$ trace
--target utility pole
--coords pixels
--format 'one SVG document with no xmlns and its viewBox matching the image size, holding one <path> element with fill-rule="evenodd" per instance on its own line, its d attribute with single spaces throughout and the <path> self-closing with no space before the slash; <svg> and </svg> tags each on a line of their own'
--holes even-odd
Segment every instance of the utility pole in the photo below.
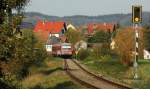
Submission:
<svg viewBox="0 0 150 89">
<path fill-rule="evenodd" d="M 134 69 L 134 79 L 138 79 L 139 78 L 138 73 L 138 64 L 137 60 L 138 62 L 139 50 L 139 37 L 138 26 L 142 21 L 142 6 L 138 6 L 134 5 L 133 7 L 132 5 L 132 19 L 133 27 L 135 31 L 135 56 L 133 65 Z"/>
</svg>

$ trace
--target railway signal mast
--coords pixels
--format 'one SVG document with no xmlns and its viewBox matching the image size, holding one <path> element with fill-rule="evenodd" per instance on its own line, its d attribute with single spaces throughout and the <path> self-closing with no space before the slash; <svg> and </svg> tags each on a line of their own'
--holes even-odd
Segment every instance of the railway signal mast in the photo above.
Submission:
<svg viewBox="0 0 150 89">
<path fill-rule="evenodd" d="M 138 79 L 138 72 L 137 74 L 138 70 L 138 62 L 137 64 L 139 54 L 138 49 L 139 51 L 139 37 L 138 26 L 141 24 L 142 20 L 142 6 L 137 5 L 133 5 L 132 8 L 132 21 L 135 32 L 135 57 L 133 65 L 134 69 L 134 79 Z"/>
</svg>

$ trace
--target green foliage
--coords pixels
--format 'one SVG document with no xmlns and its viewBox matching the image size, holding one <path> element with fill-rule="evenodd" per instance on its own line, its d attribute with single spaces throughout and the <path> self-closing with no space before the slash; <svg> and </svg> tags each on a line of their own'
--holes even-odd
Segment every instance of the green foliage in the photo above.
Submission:
<svg viewBox="0 0 150 89">
<path fill-rule="evenodd" d="M 1 4 L 2 8 L 1 6 L 0 9 L 5 9 L 7 6 L 5 5 L 8 5 L 8 8 L 10 8 L 14 9 L 18 7 L 22 7 L 22 8 L 30 1 L 28 0 L 1 0 Z"/>
<path fill-rule="evenodd" d="M 35 51 L 33 55 L 35 56 L 33 58 L 34 60 L 32 64 L 39 66 L 41 66 L 44 60 L 47 56 L 47 54 L 45 50 L 40 48 L 41 49 L 35 50 Z"/>
<path fill-rule="evenodd" d="M 87 58 L 89 56 L 90 52 L 87 50 L 81 49 L 78 54 L 78 58 L 81 60 L 83 60 Z"/>
<path fill-rule="evenodd" d="M 0 10 L 0 16 L 2 16 L 0 19 L 2 25 L 3 21 L 5 21 L 7 16 L 9 17 L 9 23 L 11 23 L 12 19 L 12 10 L 16 10 L 18 14 L 21 14 L 24 8 L 30 0 L 1 0 L 0 3 L 0 7 L 1 5 Z M 6 12 L 3 11 L 6 10 Z"/>
<path fill-rule="evenodd" d="M 10 78 L 14 76 L 15 76 L 16 81 L 17 79 L 21 79 L 28 75 L 28 69 L 34 62 L 37 65 L 41 65 L 41 64 L 47 55 L 45 49 L 41 48 L 36 49 L 35 46 L 35 45 L 37 42 L 37 41 L 34 37 L 32 30 L 24 30 L 23 32 L 23 36 L 20 38 L 19 38 L 14 35 L 9 35 L 11 36 L 6 35 L 7 33 L 7 29 L 3 31 L 2 30 L 0 37 L 0 43 L 1 41 L 0 50 L 0 66 L 1 70 L 0 71 L 3 75 L 4 76 L 0 76 L 0 77 L 4 78 L 2 77 L 10 76 Z M 13 84 L 14 81 L 7 82 L 7 78 L 5 81 L 6 81 L 5 83 L 9 85 L 12 84 Z M 18 85 L 13 85 L 16 86 Z"/>
<path fill-rule="evenodd" d="M 70 28 L 69 30 L 68 28 L 68 30 L 65 34 L 67 38 L 70 43 L 74 44 L 82 39 L 80 32 L 76 30 L 74 30 Z"/>
<path fill-rule="evenodd" d="M 102 43 L 104 44 L 99 44 L 94 47 L 92 52 L 91 55 L 92 56 L 96 58 L 97 59 L 98 59 L 102 56 L 109 55 L 111 55 L 111 51 L 108 43 Z"/>
<path fill-rule="evenodd" d="M 96 59 L 99 59 L 101 54 L 101 45 L 98 45 L 93 48 L 91 56 L 93 56 L 95 60 Z"/>
<path fill-rule="evenodd" d="M 10 34 L 8 29 L 3 27 L 4 31 L 3 29 L 1 33 L 0 34 L 0 44 L 1 42 L 0 49 L 0 62 L 1 66 L 0 64 L 1 72 L 2 72 L 4 77 L 7 75 L 11 76 L 16 75 L 14 76 L 18 79 L 20 79 L 22 78 L 28 74 L 28 68 L 32 63 L 32 62 L 40 58 L 44 58 L 43 57 L 43 55 L 41 54 L 45 53 L 40 51 L 38 52 L 33 51 L 33 47 L 35 43 L 33 41 L 34 38 L 33 37 L 32 30 L 28 31 L 27 29 L 25 33 L 24 31 L 23 37 L 19 38 L 14 35 L 12 35 Z M 39 54 L 39 52 L 40 52 L 42 53 Z M 40 54 L 40 57 L 39 56 Z M 37 57 L 38 55 L 38 58 Z"/>
<path fill-rule="evenodd" d="M 17 81 L 15 76 L 11 76 L 7 75 L 2 78 L 0 78 L 0 85 L 2 89 L 21 89 L 21 84 L 17 83 L 19 82 Z"/>
<path fill-rule="evenodd" d="M 110 34 L 110 33 L 102 31 L 99 31 L 95 33 L 93 37 L 89 38 L 88 41 L 90 43 L 105 43 L 110 42 L 111 35 Z"/>
<path fill-rule="evenodd" d="M 145 48 L 150 51 L 150 29 L 146 29 L 144 32 L 144 40 Z"/>
<path fill-rule="evenodd" d="M 0 45 L 1 43 L 0 48 L 0 60 L 5 60 L 9 59 L 12 55 L 11 54 L 12 50 L 10 49 L 14 48 L 13 42 L 12 39 L 13 35 L 12 37 L 12 32 L 8 30 L 8 26 L 4 25 L 3 24 L 0 28 Z"/>
<path fill-rule="evenodd" d="M 23 9 L 26 4 L 27 4 L 29 0 L 1 0 L 0 3 L 1 7 L 0 8 L 0 22 L 1 20 L 0 27 L 0 64 L 0 85 L 2 89 L 19 89 L 19 87 L 16 81 L 19 79 L 23 78 L 23 76 L 26 76 L 27 72 L 28 65 L 30 64 L 32 57 L 32 46 L 33 48 L 30 37 L 31 36 L 27 37 L 20 37 L 15 34 L 14 33 L 14 29 L 16 29 L 17 25 L 19 25 L 21 22 L 22 20 L 23 19 L 16 16 L 20 16 L 21 9 Z M 17 10 L 19 15 L 12 15 L 12 10 Z M 3 11 L 5 10 L 6 12 Z"/>
<path fill-rule="evenodd" d="M 100 57 L 100 61 L 105 62 L 107 62 L 111 60 L 112 59 L 110 55 L 105 55 Z"/>
<path fill-rule="evenodd" d="M 32 53 L 33 53 L 32 50 L 33 45 L 31 36 L 25 37 L 25 36 L 21 38 L 19 38 L 15 36 L 8 37 L 8 36 L 3 34 L 3 31 L 0 36 L 4 36 L 6 38 L 0 39 L 2 43 L 0 44 L 2 44 L 0 50 L 0 63 L 2 63 L 0 67 L 2 68 L 1 72 L 2 71 L 4 75 L 8 73 L 11 75 L 15 74 L 16 75 L 19 77 L 24 76 L 25 71 L 25 67 L 27 67 L 27 66 L 30 62 L 31 60 L 32 62 L 32 56 L 33 58 Z M 5 41 L 2 41 L 3 40 Z"/>
<path fill-rule="evenodd" d="M 98 60 L 94 62 L 87 62 L 87 61 L 83 63 L 87 65 L 87 67 L 91 68 L 91 69 L 97 73 L 101 73 L 100 74 L 105 76 L 108 77 L 108 76 L 111 77 L 120 79 L 124 79 L 123 78 L 125 74 L 126 70 L 128 70 L 128 67 L 124 66 L 121 64 L 116 60 L 109 59 L 111 58 L 108 56 L 103 56 L 102 59 L 103 57 L 103 61 L 100 61 Z M 106 61 L 107 60 L 109 61 Z"/>
<path fill-rule="evenodd" d="M 106 43 L 102 44 L 101 50 L 101 54 L 102 56 L 105 55 L 110 55 L 111 53 L 110 47 L 109 43 Z"/>
</svg>

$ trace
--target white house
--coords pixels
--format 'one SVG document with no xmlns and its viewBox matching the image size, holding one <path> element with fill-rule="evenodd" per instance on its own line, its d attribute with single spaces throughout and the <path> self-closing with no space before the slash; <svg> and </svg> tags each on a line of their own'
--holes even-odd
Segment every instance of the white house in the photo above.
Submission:
<svg viewBox="0 0 150 89">
<path fill-rule="evenodd" d="M 115 49 L 115 41 L 113 39 L 110 45 L 110 47 L 112 50 Z"/>
<path fill-rule="evenodd" d="M 87 42 L 86 42 L 82 40 L 78 42 L 75 44 L 75 49 L 79 50 L 82 49 L 87 49 Z"/>
<path fill-rule="evenodd" d="M 150 59 L 150 52 L 144 49 L 144 59 Z"/>
<path fill-rule="evenodd" d="M 75 26 L 71 25 L 73 24 L 68 24 L 70 25 L 67 25 L 67 30 L 71 28 L 71 29 L 76 30 Z"/>
<path fill-rule="evenodd" d="M 52 52 L 52 45 L 48 44 L 46 44 L 46 51 L 48 52 Z"/>
</svg>

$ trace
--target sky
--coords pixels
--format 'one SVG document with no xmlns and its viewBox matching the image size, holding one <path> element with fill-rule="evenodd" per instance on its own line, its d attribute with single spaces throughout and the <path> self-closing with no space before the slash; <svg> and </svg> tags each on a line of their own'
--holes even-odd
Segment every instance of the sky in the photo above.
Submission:
<svg viewBox="0 0 150 89">
<path fill-rule="evenodd" d="M 131 13 L 132 9 L 132 5 L 142 5 L 143 7 L 143 11 L 150 11 L 150 0 L 30 0 L 30 3 L 26 6 L 25 11 L 28 12 L 38 12 L 49 15 L 60 16 L 64 16 L 81 15 L 86 15 L 91 16 L 104 15 L 120 13 Z"/>
</svg>

